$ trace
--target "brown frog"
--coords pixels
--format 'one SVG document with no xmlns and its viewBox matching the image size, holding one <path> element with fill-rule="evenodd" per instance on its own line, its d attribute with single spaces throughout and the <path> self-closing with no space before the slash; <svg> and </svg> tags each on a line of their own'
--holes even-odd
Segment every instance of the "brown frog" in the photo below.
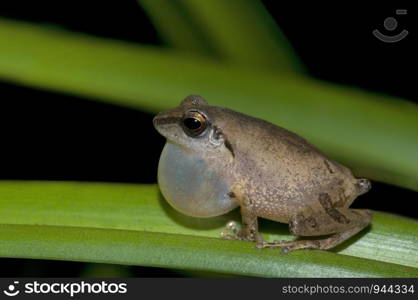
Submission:
<svg viewBox="0 0 418 300">
<path fill-rule="evenodd" d="M 356 197 L 368 191 L 372 185 L 368 179 L 356 179 L 348 168 L 332 160 L 300 136 L 263 120 L 245 115 L 226 108 L 211 106 L 200 96 L 192 95 L 184 99 L 178 107 L 159 113 L 153 120 L 155 127 L 167 140 L 159 161 L 158 180 L 162 194 L 173 207 L 184 214 L 197 217 L 209 217 L 224 214 L 239 206 L 242 218 L 242 230 L 234 222 L 227 225 L 228 231 L 222 233 L 223 238 L 255 241 L 258 248 L 273 247 L 283 247 L 283 253 L 298 249 L 331 249 L 365 228 L 371 221 L 372 217 L 369 210 L 348 208 Z M 317 239 L 265 242 L 259 233 L 257 219 L 259 217 L 289 224 L 289 231 L 296 236 L 316 236 L 329 235 Z"/>
</svg>

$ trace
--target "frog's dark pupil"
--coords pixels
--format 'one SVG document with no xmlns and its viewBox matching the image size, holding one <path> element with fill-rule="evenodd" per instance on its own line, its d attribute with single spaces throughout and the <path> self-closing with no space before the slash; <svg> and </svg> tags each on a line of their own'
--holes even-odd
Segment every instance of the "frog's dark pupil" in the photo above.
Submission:
<svg viewBox="0 0 418 300">
<path fill-rule="evenodd" d="M 199 129 L 202 125 L 200 121 L 198 119 L 194 118 L 187 118 L 185 119 L 184 120 L 184 124 L 187 128 L 191 130 L 195 130 Z"/>
</svg>

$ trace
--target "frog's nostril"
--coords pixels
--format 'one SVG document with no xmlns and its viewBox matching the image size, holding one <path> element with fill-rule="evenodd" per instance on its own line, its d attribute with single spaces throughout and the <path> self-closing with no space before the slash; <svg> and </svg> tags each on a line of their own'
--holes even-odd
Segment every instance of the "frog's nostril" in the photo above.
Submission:
<svg viewBox="0 0 418 300">
<path fill-rule="evenodd" d="M 366 179 L 362 178 L 364 179 L 358 179 L 357 184 L 359 191 L 359 193 L 360 195 L 365 193 L 369 191 L 371 188 L 371 184 L 370 180 Z"/>
<path fill-rule="evenodd" d="M 179 117 L 166 116 L 162 115 L 158 115 L 154 117 L 153 122 L 154 126 L 159 125 L 166 125 L 177 124 L 180 122 L 181 118 Z"/>
<path fill-rule="evenodd" d="M 154 115 L 153 122 L 154 127 L 157 127 L 155 126 L 159 125 L 167 123 L 165 122 L 165 118 L 160 115 L 156 115 L 155 117 Z"/>
<path fill-rule="evenodd" d="M 153 124 L 155 127 L 158 121 L 158 116 L 154 116 L 153 120 Z"/>
</svg>

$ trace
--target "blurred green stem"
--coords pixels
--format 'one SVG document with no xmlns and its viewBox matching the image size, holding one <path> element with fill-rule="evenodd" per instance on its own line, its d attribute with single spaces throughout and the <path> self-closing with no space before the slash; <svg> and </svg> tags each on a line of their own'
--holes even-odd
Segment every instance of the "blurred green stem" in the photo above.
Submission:
<svg viewBox="0 0 418 300">
<path fill-rule="evenodd" d="M 187 50 L 202 54 L 210 54 L 214 57 L 232 63 L 270 70 L 292 72 L 303 72 L 304 68 L 285 37 L 261 2 L 248 0 L 235 0 L 231 1 L 215 0 L 207 1 L 185 0 L 139 0 L 140 4 L 146 9 L 164 38 L 178 50 Z"/>
<path fill-rule="evenodd" d="M 193 19 L 182 6 L 179 0 L 138 0 L 138 2 L 147 12 L 152 19 L 155 26 L 164 41 L 170 46 L 179 51 L 196 53 L 208 56 L 216 56 L 211 44 L 195 25 Z"/>
</svg>

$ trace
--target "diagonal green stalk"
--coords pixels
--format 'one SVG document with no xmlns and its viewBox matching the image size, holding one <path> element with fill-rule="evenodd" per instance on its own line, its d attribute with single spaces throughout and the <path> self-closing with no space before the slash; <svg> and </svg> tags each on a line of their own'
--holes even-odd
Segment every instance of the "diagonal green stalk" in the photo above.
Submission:
<svg viewBox="0 0 418 300">
<path fill-rule="evenodd" d="M 147 11 L 162 35 L 174 48 L 212 56 L 232 63 L 273 70 L 290 72 L 303 71 L 302 65 L 292 50 L 287 40 L 267 11 L 259 1 L 241 0 L 228 1 L 218 0 L 205 1 L 185 0 L 174 0 L 170 1 L 160 0 L 139 0 L 139 2 Z"/>
<path fill-rule="evenodd" d="M 182 6 L 179 0 L 172 0 L 168 1 L 164 0 L 138 0 L 138 3 L 146 10 L 164 41 L 171 47 L 179 51 L 194 53 L 209 56 L 216 56 L 211 44 L 195 25 L 192 18 Z"/>
<path fill-rule="evenodd" d="M 101 39 L 0 19 L 0 78 L 39 88 L 44 88 L 81 95 L 135 108 L 139 108 L 153 112 L 178 105 L 179 101 L 188 94 L 197 93 L 207 98 L 211 104 L 224 106 L 265 119 L 299 133 L 330 155 L 351 167 L 357 175 L 418 190 L 418 106 L 397 98 L 369 93 L 289 74 L 260 72 L 252 69 L 233 67 L 215 63 L 211 60 L 199 59 L 126 43 Z"/>
<path fill-rule="evenodd" d="M 66 182 L 26 182 L 4 181 L 0 183 L 0 225 L 0 236 L 5 234 L 0 245 L 1 256 L 9 257 L 72 259 L 86 261 L 164 266 L 263 276 L 311 276 L 316 273 L 320 276 L 397 276 L 401 274 L 416 274 L 418 266 L 418 238 L 416 234 L 418 222 L 410 219 L 375 211 L 373 226 L 332 252 L 318 251 L 304 251 L 283 255 L 273 249 L 256 250 L 253 243 L 219 240 L 219 234 L 228 220 L 240 221 L 237 212 L 215 218 L 199 219 L 185 216 L 172 209 L 161 196 L 156 185 L 113 184 Z M 273 222 L 261 222 L 262 235 L 269 240 L 292 238 L 286 225 Z M 148 251 L 140 261 L 137 255 L 120 258 L 118 254 L 122 247 L 127 247 L 127 252 Z M 75 256 L 81 243 L 90 256 Z M 103 249 L 96 249 L 94 243 L 90 245 L 90 241 L 96 239 Z M 114 236 L 127 237 L 126 246 L 120 239 L 112 240 Z M 247 259 L 248 268 L 237 269 Z M 49 242 L 53 235 L 51 232 L 63 232 Z M 172 248 L 183 249 L 171 254 Z M 30 238 L 32 234 L 36 237 L 39 232 L 40 239 Z M 59 251 L 63 246 L 67 249 L 63 254 Z M 116 250 L 112 248 L 115 243 L 120 243 Z M 287 267 L 275 268 L 283 263 Z M 199 261 L 202 255 L 206 257 L 204 261 Z M 183 262 L 186 251 L 188 259 Z M 256 269 L 255 273 L 250 271 L 250 267 Z M 43 245 L 51 242 L 50 248 Z M 212 262 L 211 266 L 207 267 L 208 260 Z M 396 271 L 389 271 L 396 265 Z M 107 239 L 103 239 L 102 235 L 107 235 Z M 12 240 L 15 235 L 19 240 Z M 66 239 L 67 232 L 71 238 Z M 171 244 L 167 247 L 166 240 Z"/>
</svg>

